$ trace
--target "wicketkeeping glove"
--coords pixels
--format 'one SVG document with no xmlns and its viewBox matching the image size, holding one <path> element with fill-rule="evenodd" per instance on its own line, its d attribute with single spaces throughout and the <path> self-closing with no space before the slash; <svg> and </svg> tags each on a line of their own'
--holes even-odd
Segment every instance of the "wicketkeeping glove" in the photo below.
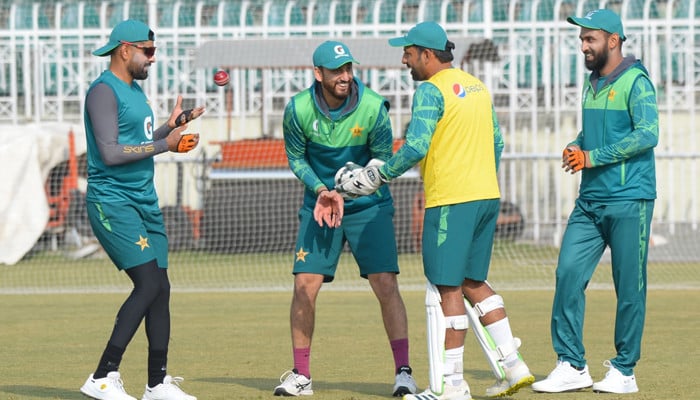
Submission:
<svg viewBox="0 0 700 400">
<path fill-rule="evenodd" d="M 336 172 L 335 179 L 335 189 L 344 199 L 348 199 L 357 198 L 358 196 L 344 191 L 340 188 L 343 184 L 350 181 L 355 178 L 355 174 L 360 171 L 363 167 L 353 162 L 348 162 Z"/>
<path fill-rule="evenodd" d="M 181 153 L 188 152 L 195 148 L 197 146 L 199 139 L 199 134 L 196 133 L 192 134 L 182 134 L 177 146 L 177 152 Z"/>
<path fill-rule="evenodd" d="M 358 172 L 356 172 L 354 178 L 344 182 L 340 186 L 336 185 L 336 190 L 342 193 L 359 196 L 372 194 L 378 190 L 380 186 L 388 181 L 380 175 L 379 168 L 385 163 L 378 159 L 372 159 L 363 169 Z"/>
<path fill-rule="evenodd" d="M 576 173 L 586 167 L 586 153 L 579 148 L 572 147 L 568 147 L 564 149 L 562 157 L 562 166 L 566 172 Z"/>
</svg>

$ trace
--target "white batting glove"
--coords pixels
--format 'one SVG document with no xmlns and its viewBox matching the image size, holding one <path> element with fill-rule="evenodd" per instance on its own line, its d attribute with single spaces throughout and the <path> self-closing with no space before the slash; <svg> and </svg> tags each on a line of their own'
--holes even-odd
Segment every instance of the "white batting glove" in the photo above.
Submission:
<svg viewBox="0 0 700 400">
<path fill-rule="evenodd" d="M 375 192 L 387 181 L 383 178 L 379 172 L 379 168 L 385 163 L 378 159 L 372 159 L 363 169 L 358 172 L 355 172 L 353 178 L 345 181 L 339 185 L 336 185 L 336 189 L 341 193 L 347 193 L 351 196 L 353 195 L 358 196 L 369 195 Z"/>
</svg>

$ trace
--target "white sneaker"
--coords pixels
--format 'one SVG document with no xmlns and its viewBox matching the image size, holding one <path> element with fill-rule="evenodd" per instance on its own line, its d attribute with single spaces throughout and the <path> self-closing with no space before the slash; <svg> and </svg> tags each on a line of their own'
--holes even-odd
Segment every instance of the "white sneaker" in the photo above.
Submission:
<svg viewBox="0 0 700 400">
<path fill-rule="evenodd" d="M 186 393 L 178 386 L 184 379 L 180 377 L 173 377 L 169 375 L 166 375 L 162 383 L 155 386 L 156 387 L 150 388 L 147 384 L 142 400 L 197 400 L 197 398 Z"/>
<path fill-rule="evenodd" d="M 635 377 L 634 375 L 628 376 L 623 375 L 620 371 L 613 366 L 609 360 L 605 360 L 603 365 L 609 368 L 603 380 L 594 383 L 592 389 L 595 392 L 614 393 L 621 394 L 638 392 L 638 388 Z"/>
<path fill-rule="evenodd" d="M 558 392 L 573 391 L 589 387 L 593 384 L 587 365 L 580 371 L 573 367 L 566 361 L 558 361 L 555 369 L 550 373 L 546 379 L 532 383 L 532 389 L 537 392 L 560 393 Z"/>
<path fill-rule="evenodd" d="M 274 396 L 290 396 L 313 395 L 312 384 L 312 380 L 301 374 L 300 375 L 296 369 L 284 372 L 280 378 L 281 384 L 276 387 L 274 391 Z"/>
<path fill-rule="evenodd" d="M 486 396 L 491 397 L 506 397 L 514 394 L 522 388 L 533 384 L 535 380 L 528 367 L 522 359 L 518 359 L 512 367 L 503 366 L 506 378 L 498 381 L 493 385 L 486 389 Z"/>
<path fill-rule="evenodd" d="M 124 388 L 119 372 L 113 371 L 108 373 L 105 378 L 95 379 L 93 378 L 93 374 L 90 374 L 84 385 L 80 388 L 81 393 L 88 397 L 99 400 L 136 400 L 135 398 L 127 394 Z"/>
<path fill-rule="evenodd" d="M 393 397 L 399 397 L 408 394 L 413 394 L 416 392 L 417 388 L 416 382 L 412 376 L 412 369 L 408 366 L 403 366 L 399 368 L 399 372 L 395 378 L 395 384 L 393 388 Z"/>
<path fill-rule="evenodd" d="M 442 394 L 437 394 L 428 389 L 421 393 L 417 394 L 410 394 L 404 395 L 403 400 L 471 400 L 470 389 L 466 381 L 463 380 L 459 386 L 450 385 L 445 383 Z"/>
</svg>

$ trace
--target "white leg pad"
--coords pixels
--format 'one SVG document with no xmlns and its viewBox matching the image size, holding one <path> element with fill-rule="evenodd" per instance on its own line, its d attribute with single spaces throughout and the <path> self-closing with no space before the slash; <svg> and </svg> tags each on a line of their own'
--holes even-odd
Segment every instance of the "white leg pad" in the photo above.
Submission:
<svg viewBox="0 0 700 400">
<path fill-rule="evenodd" d="M 479 318 L 479 314 L 465 297 L 464 301 L 467 312 L 467 315 L 473 329 L 472 329 L 496 378 L 499 380 L 505 379 L 505 373 L 501 361 L 503 358 L 497 349 L 495 342 L 487 330 L 481 323 Z M 495 302 L 490 302 L 489 304 L 498 304 Z M 491 296 L 485 300 L 487 300 L 495 296 Z M 484 304 L 483 300 L 480 304 Z"/>
<path fill-rule="evenodd" d="M 494 295 L 488 297 L 482 301 L 474 305 L 474 309 L 480 318 L 490 312 L 500 308 L 504 308 L 504 301 L 501 295 L 494 294 Z M 501 361 L 517 350 L 520 346 L 521 342 L 519 338 L 514 338 L 513 342 L 508 344 L 496 347 L 493 349 L 499 357 L 497 358 Z"/>
<path fill-rule="evenodd" d="M 435 393 L 440 395 L 443 391 L 444 376 L 445 344 L 446 321 L 441 306 L 441 296 L 436 286 L 428 283 L 426 291 L 426 297 L 425 302 L 426 308 L 427 330 L 427 337 L 429 364 L 429 373 L 430 389 Z"/>
</svg>

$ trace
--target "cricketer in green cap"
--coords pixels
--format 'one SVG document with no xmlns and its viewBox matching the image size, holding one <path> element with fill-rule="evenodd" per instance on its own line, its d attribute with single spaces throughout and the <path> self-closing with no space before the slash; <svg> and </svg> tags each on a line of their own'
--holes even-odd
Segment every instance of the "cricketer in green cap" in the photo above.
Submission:
<svg viewBox="0 0 700 400">
<path fill-rule="evenodd" d="M 622 41 L 626 41 L 626 37 L 624 34 L 622 23 L 619 15 L 612 11 L 607 9 L 598 9 L 587 13 L 584 17 L 576 17 L 572 16 L 567 18 L 567 22 L 585 28 L 595 30 L 602 30 L 611 34 L 617 33 Z"/>
<path fill-rule="evenodd" d="M 110 35 L 108 43 L 93 52 L 93 55 L 98 56 L 107 56 L 117 47 L 123 43 L 136 43 L 146 41 L 151 41 L 155 40 L 154 33 L 147 25 L 140 21 L 129 19 L 121 22 L 114 27 Z"/>
<path fill-rule="evenodd" d="M 317 47 L 313 54 L 313 63 L 314 67 L 322 67 L 331 70 L 339 69 L 341 66 L 350 62 L 358 64 L 360 63 L 354 59 L 347 46 L 341 42 L 333 41 L 326 41 Z"/>
<path fill-rule="evenodd" d="M 389 45 L 396 47 L 418 46 L 430 49 L 444 51 L 449 49 L 447 36 L 443 28 L 437 23 L 429 21 L 419 23 L 409 30 L 407 34 L 400 37 L 389 39 Z"/>
</svg>

